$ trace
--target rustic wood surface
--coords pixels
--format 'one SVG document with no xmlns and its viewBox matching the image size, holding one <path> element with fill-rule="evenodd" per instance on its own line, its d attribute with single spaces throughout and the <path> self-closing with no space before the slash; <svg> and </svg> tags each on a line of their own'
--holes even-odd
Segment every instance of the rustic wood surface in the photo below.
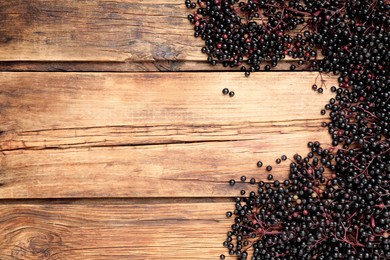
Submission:
<svg viewBox="0 0 390 260">
<path fill-rule="evenodd" d="M 305 143 L 310 140 L 319 140 L 327 145 L 330 140 L 325 128 L 319 126 L 327 118 L 320 115 L 320 111 L 331 96 L 330 87 L 337 82 L 327 77 L 324 95 L 310 90 L 313 83 L 321 84 L 318 73 L 302 72 L 260 72 L 245 78 L 241 72 L 229 72 L 229 68 L 209 66 L 200 50 L 203 41 L 193 38 L 193 30 L 186 17 L 190 11 L 184 7 L 184 1 L 168 0 L 82 0 L 16 0 L 0 2 L 0 260 L 21 259 L 215 259 L 226 250 L 221 246 L 231 223 L 224 213 L 234 207 L 232 197 L 249 184 L 238 183 L 234 188 L 226 184 L 229 179 L 239 179 L 241 175 L 264 180 L 267 173 L 255 166 L 258 159 L 273 166 L 275 178 L 286 178 L 289 160 L 277 166 L 274 160 L 284 154 L 291 158 L 294 154 L 308 152 Z M 287 71 L 293 61 L 287 59 L 275 69 Z M 225 87 L 235 91 L 235 97 L 223 96 L 221 90 Z M 299 66 L 297 70 L 307 70 L 307 66 Z"/>
<path fill-rule="evenodd" d="M 236 190 L 226 185 L 227 180 L 243 175 L 264 179 L 267 175 L 263 169 L 258 170 L 256 166 L 257 159 L 274 166 L 274 175 L 283 179 L 287 173 L 287 162 L 277 167 L 273 161 L 284 153 L 291 158 L 297 152 L 306 151 L 305 142 L 312 140 L 328 142 L 325 128 L 319 127 L 324 119 L 319 112 L 329 96 L 330 90 L 321 95 L 311 90 L 311 85 L 318 75 L 318 73 L 258 73 L 247 79 L 239 73 L 10 73 L 2 73 L 0 79 L 1 90 L 0 95 L 0 144 L 1 182 L 0 198 L 122 197 L 227 197 L 237 195 Z M 226 86 L 236 90 L 236 95 L 232 98 L 223 95 L 220 90 Z"/>
</svg>

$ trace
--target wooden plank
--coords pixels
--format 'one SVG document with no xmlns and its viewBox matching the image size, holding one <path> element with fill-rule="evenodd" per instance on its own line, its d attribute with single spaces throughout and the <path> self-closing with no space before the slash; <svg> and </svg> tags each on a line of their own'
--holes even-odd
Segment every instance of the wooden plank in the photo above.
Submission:
<svg viewBox="0 0 390 260">
<path fill-rule="evenodd" d="M 183 1 L 171 0 L 114 0 L 95 0 L 83 1 L 67 0 L 63 1 L 49 0 L 14 0 L 14 1 L 0 1 L 0 61 L 80 61 L 109 62 L 118 61 L 123 62 L 172 60 L 177 61 L 203 61 L 207 59 L 200 51 L 203 41 L 199 38 L 195 40 L 193 27 L 185 17 L 194 11 L 186 8 Z"/>
<path fill-rule="evenodd" d="M 11 259 L 126 259 L 219 259 L 219 255 L 227 250 L 221 245 L 225 239 L 231 220 L 225 217 L 225 212 L 232 209 L 233 202 L 226 203 L 194 203 L 133 205 L 129 204 L 81 205 L 76 204 L 25 205 L 21 204 L 7 205 L 0 205 L 0 259 L 6 260 Z"/>
<path fill-rule="evenodd" d="M 314 73 L 297 73 L 258 73 L 247 79 L 240 73 L 4 73 L 0 74 L 0 133 L 0 184 L 0 198 L 135 197 L 214 197 L 235 196 L 238 192 L 225 184 L 227 180 L 244 175 L 265 179 L 265 172 L 256 168 L 257 159 L 274 166 L 274 160 L 283 154 L 291 157 L 297 152 L 306 152 L 305 143 L 310 140 L 330 141 L 326 129 L 319 126 L 324 119 L 319 112 L 331 94 L 329 90 L 321 95 L 310 89 L 318 74 Z M 287 175 L 287 163 L 273 167 L 275 176 L 282 179 Z M 222 95 L 221 89 L 226 86 L 236 91 L 234 98 Z M 330 78 L 326 82 L 329 87 L 335 80 Z"/>
<path fill-rule="evenodd" d="M 95 127 L 136 125 L 147 126 L 181 124 L 195 125 L 200 123 L 205 125 L 238 122 L 253 123 L 322 120 L 319 111 L 332 94 L 326 89 L 323 95 L 311 90 L 311 84 L 320 82 L 319 73 L 297 72 L 259 72 L 248 78 L 239 73 L 70 73 L 12 73 L 2 72 L 0 76 L 1 131 L 24 132 L 38 130 L 56 130 L 72 128 L 90 128 Z M 222 95 L 221 91 L 226 86 L 237 94 L 232 98 Z M 337 83 L 335 78 L 325 76 L 327 88 Z"/>
<path fill-rule="evenodd" d="M 233 178 L 237 179 L 243 175 L 265 180 L 268 174 L 263 170 L 256 169 L 255 163 L 260 159 L 275 166 L 273 172 L 276 179 L 282 179 L 286 177 L 288 172 L 288 163 L 276 166 L 273 161 L 279 153 L 268 146 L 278 143 L 272 139 L 266 141 L 252 142 L 235 142 L 181 145 L 133 147 L 99 148 L 56 150 L 18 151 L 7 153 L 1 160 L 2 166 L 0 179 L 1 183 L 0 198 L 27 198 L 108 197 L 223 197 L 238 196 L 241 185 L 236 185 L 234 189 L 228 185 L 227 181 Z M 306 140 L 298 135 L 278 139 L 279 142 L 292 142 L 291 145 L 281 145 L 281 149 L 290 152 L 301 145 L 300 149 L 306 151 L 304 144 Z M 293 154 L 287 153 L 291 159 Z"/>
</svg>

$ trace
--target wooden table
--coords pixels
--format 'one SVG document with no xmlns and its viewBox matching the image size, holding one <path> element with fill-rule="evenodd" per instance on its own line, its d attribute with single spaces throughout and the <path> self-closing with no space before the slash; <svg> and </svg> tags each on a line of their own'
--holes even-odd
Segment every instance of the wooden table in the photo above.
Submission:
<svg viewBox="0 0 390 260">
<path fill-rule="evenodd" d="M 224 216 L 226 211 L 233 209 L 232 199 L 246 184 L 240 183 L 232 188 L 226 181 L 243 175 L 265 180 L 268 173 L 256 167 L 257 160 L 273 165 L 276 178 L 287 177 L 288 161 L 276 166 L 275 159 L 284 154 L 291 158 L 296 153 L 307 153 L 305 143 L 310 140 L 330 141 L 325 128 L 320 127 L 323 120 L 320 111 L 331 95 L 329 89 L 335 79 L 326 78 L 327 89 L 322 95 L 311 90 L 311 84 L 320 81 L 317 73 L 308 72 L 301 66 L 299 72 L 287 72 L 292 60 L 280 64 L 278 72 L 260 72 L 245 78 L 243 73 L 209 65 L 204 62 L 206 57 L 200 52 L 202 41 L 193 37 L 193 30 L 186 17 L 189 12 L 180 0 L 82 0 L 15 0 L 0 1 L 0 259 L 218 259 L 219 255 L 227 252 L 221 245 L 232 222 Z M 221 94 L 225 86 L 237 93 L 233 98 Z"/>
</svg>

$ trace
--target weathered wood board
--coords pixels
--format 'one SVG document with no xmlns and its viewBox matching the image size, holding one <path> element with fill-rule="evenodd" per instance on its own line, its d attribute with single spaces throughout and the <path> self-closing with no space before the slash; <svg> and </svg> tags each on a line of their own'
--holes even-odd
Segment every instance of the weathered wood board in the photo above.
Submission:
<svg viewBox="0 0 390 260">
<path fill-rule="evenodd" d="M 71 204 L 58 204 L 38 205 L 32 204 L 0 205 L 0 259 L 4 260 L 15 259 L 80 259 L 160 259 L 164 258 L 175 259 L 218 259 L 220 254 L 227 250 L 221 245 L 226 237 L 227 230 L 230 225 L 230 220 L 224 216 L 226 211 L 231 209 L 232 203 L 213 202 L 215 203 L 208 203 L 140 204 L 105 204 L 101 205 Z"/>
<path fill-rule="evenodd" d="M 106 0 L 74 1 L 36 0 L 32 1 L 16 0 L 0 2 L 0 61 L 17 62 L 29 62 L 40 61 L 35 67 L 30 63 L 0 64 L 0 68 L 7 69 L 22 70 L 28 68 L 44 67 L 43 61 L 52 63 L 51 68 L 66 70 L 84 69 L 105 71 L 110 70 L 120 71 L 161 70 L 210 70 L 209 66 L 203 62 L 207 57 L 199 51 L 204 44 L 200 38 L 194 39 L 193 27 L 187 19 L 187 15 L 195 10 L 185 8 L 183 1 L 171 0 L 145 1 L 122 0 L 110 1 Z M 59 61 L 74 62 L 89 62 L 89 64 L 72 66 L 62 63 L 54 63 Z M 289 64 L 283 64 L 276 69 L 289 69 Z M 122 64 L 107 64 L 107 62 L 121 62 Z M 298 69 L 306 69 L 306 66 L 298 66 Z M 173 65 L 166 62 L 174 61 Z M 292 60 L 288 56 L 285 60 Z M 99 62 L 94 64 L 90 62 Z"/>
</svg>

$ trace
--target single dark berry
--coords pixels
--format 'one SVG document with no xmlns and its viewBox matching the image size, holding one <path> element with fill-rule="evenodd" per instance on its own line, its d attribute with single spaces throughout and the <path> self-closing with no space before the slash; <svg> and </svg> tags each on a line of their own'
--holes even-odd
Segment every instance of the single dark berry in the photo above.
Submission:
<svg viewBox="0 0 390 260">
<path fill-rule="evenodd" d="M 232 178 L 229 182 L 229 183 L 231 186 L 235 185 L 235 180 L 233 179 Z"/>
<path fill-rule="evenodd" d="M 259 168 L 263 166 L 263 163 L 260 161 L 257 162 L 257 167 L 259 167 Z"/>
<path fill-rule="evenodd" d="M 246 180 L 246 176 L 241 176 L 241 178 L 240 178 L 242 182 L 245 182 Z"/>
<path fill-rule="evenodd" d="M 271 171 L 272 169 L 272 165 L 271 167 L 270 165 L 266 167 L 267 172 L 268 171 Z"/>
<path fill-rule="evenodd" d="M 226 95 L 229 93 L 229 89 L 228 88 L 224 88 L 222 91 L 223 94 Z"/>
<path fill-rule="evenodd" d="M 302 156 L 298 155 L 300 154 L 295 154 L 294 157 L 294 159 L 298 162 L 302 161 Z"/>
<path fill-rule="evenodd" d="M 229 94 L 230 97 L 232 97 L 236 94 L 235 93 L 234 91 L 230 91 Z"/>
</svg>

